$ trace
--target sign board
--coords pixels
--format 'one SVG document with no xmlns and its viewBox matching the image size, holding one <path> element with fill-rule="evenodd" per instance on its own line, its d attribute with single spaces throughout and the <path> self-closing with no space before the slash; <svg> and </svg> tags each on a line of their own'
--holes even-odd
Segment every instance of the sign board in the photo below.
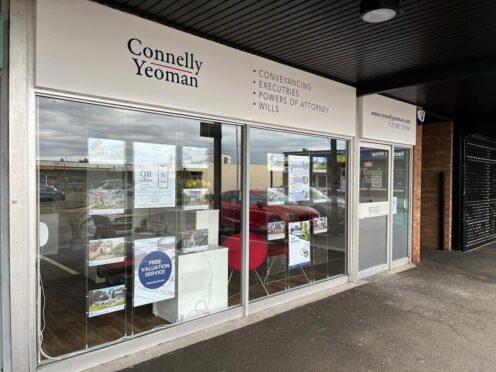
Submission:
<svg viewBox="0 0 496 372">
<path fill-rule="evenodd" d="M 358 114 L 359 134 L 361 138 L 375 140 L 386 141 L 400 144 L 415 145 L 416 141 L 416 106 L 398 101 L 377 94 L 358 98 Z"/>
<path fill-rule="evenodd" d="M 36 87 L 142 104 L 178 111 L 230 119 L 309 129 L 332 134 L 356 136 L 356 92 L 355 88 L 249 54 L 86 0 L 61 1 L 57 0 L 39 0 L 37 4 L 36 57 Z"/>
</svg>

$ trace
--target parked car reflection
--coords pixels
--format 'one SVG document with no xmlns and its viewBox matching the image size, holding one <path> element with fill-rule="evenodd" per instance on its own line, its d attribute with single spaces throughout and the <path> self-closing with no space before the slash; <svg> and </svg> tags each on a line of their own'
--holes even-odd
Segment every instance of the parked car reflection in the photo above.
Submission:
<svg viewBox="0 0 496 372">
<path fill-rule="evenodd" d="M 65 195 L 64 193 L 53 186 L 47 185 L 40 185 L 39 188 L 40 202 L 52 201 L 61 201 L 65 200 Z"/>
<path fill-rule="evenodd" d="M 257 230 L 266 231 L 267 222 L 280 221 L 291 222 L 309 220 L 319 216 L 319 212 L 313 208 L 309 206 L 299 204 L 285 195 L 280 196 L 284 203 L 280 205 L 269 205 L 267 198 L 267 191 L 255 189 L 250 191 L 250 230 L 255 231 Z M 240 190 L 232 190 L 223 193 L 221 197 L 221 223 L 223 227 L 241 229 L 240 223 L 241 219 Z"/>
<path fill-rule="evenodd" d="M 310 200 L 306 201 L 299 201 L 298 204 L 303 205 L 311 205 L 311 207 L 318 211 L 319 215 L 323 217 L 328 217 L 329 226 L 342 226 L 345 224 L 346 214 L 346 203 L 344 198 L 337 197 L 336 200 L 334 200 L 326 195 L 325 193 L 318 189 L 314 187 L 310 187 Z"/>
</svg>

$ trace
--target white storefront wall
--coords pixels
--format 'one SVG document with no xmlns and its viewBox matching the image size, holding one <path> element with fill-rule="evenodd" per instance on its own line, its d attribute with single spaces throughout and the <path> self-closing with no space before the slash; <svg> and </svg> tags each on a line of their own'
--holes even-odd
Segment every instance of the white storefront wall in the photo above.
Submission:
<svg viewBox="0 0 496 372">
<path fill-rule="evenodd" d="M 358 273 L 358 261 L 354 267 L 357 271 L 352 274 L 354 280 L 369 276 L 388 268 L 391 269 L 401 265 L 411 263 L 412 253 L 412 236 L 413 176 L 413 147 L 416 143 L 416 106 L 377 94 L 357 98 L 357 136 L 354 140 L 355 144 L 354 162 L 352 166 L 355 170 L 353 173 L 354 185 L 360 185 L 360 144 L 379 147 L 384 146 L 392 151 L 397 147 L 410 149 L 409 170 L 408 178 L 409 182 L 408 229 L 408 257 L 398 261 Z M 359 244 L 359 219 L 363 217 L 364 211 L 369 210 L 370 204 L 361 205 L 359 201 L 359 193 L 355 192 L 352 197 L 352 209 L 357 217 L 352 221 L 353 225 L 352 235 L 354 250 L 358 256 Z M 388 260 L 391 253 L 389 249 L 392 243 L 392 231 L 393 227 L 392 218 L 388 218 Z M 393 183 L 393 161 L 390 161 L 389 170 L 389 197 L 392 197 Z M 389 216 L 393 215 L 393 203 L 375 203 L 389 210 Z M 379 215 L 383 215 L 384 211 L 380 210 Z"/>
<path fill-rule="evenodd" d="M 416 139 L 416 106 L 399 101 L 383 96 L 377 94 L 358 98 L 358 135 L 362 140 L 385 142 L 410 146 L 415 145 Z"/>
<path fill-rule="evenodd" d="M 11 34 L 10 127 L 10 232 L 12 335 L 12 361 L 14 370 L 86 368 L 204 329 L 301 296 L 328 288 L 355 278 L 357 267 L 355 238 L 356 212 L 355 177 L 350 177 L 348 188 L 351 202 L 348 219 L 348 276 L 267 299 L 248 306 L 246 292 L 242 308 L 236 308 L 120 343 L 39 367 L 37 352 L 38 305 L 37 300 L 37 228 L 36 171 L 36 94 L 78 99 L 159 112 L 182 114 L 252 125 L 273 127 L 350 139 L 350 172 L 356 174 L 357 104 L 355 88 L 329 80 L 214 43 L 86 0 L 19 0 L 11 4 Z M 245 178 L 245 189 L 249 181 Z"/>
<path fill-rule="evenodd" d="M 85 0 L 64 1 L 50 0 L 39 0 L 36 23 L 36 88 L 75 93 L 96 98 L 104 98 L 191 114 L 207 115 L 230 120 L 269 124 L 343 136 L 354 136 L 356 132 L 356 92 L 355 88 L 326 79 L 276 63 L 212 42 Z"/>
</svg>

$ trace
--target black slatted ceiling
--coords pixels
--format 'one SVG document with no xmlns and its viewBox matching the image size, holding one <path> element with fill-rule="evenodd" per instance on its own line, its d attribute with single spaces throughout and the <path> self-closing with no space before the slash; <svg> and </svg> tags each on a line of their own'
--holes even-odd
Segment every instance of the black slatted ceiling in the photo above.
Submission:
<svg viewBox="0 0 496 372">
<path fill-rule="evenodd" d="M 441 69 L 446 65 L 490 59 L 496 60 L 496 0 L 405 0 L 401 1 L 401 14 L 391 21 L 380 24 L 367 24 L 359 18 L 359 0 L 324 1 L 320 0 L 276 0 L 254 1 L 230 0 L 98 0 L 99 2 L 175 28 L 326 77 L 360 87 L 400 74 L 436 68 Z M 414 94 L 411 87 L 402 91 L 393 91 L 389 94 L 400 98 L 408 97 L 409 102 L 418 103 L 412 100 Z M 429 87 L 425 87 L 420 92 L 426 92 Z"/>
</svg>

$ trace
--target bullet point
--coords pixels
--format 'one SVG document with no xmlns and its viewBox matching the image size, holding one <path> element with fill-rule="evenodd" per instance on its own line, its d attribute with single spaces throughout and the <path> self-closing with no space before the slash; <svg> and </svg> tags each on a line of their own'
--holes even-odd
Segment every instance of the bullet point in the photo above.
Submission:
<svg viewBox="0 0 496 372">
<path fill-rule="evenodd" d="M 256 105 L 255 101 L 253 104 L 254 105 Z"/>
<path fill-rule="evenodd" d="M 256 72 L 255 68 L 253 71 L 254 72 Z"/>
<path fill-rule="evenodd" d="M 256 83 L 256 81 L 253 81 L 253 83 Z"/>
<path fill-rule="evenodd" d="M 253 92 L 253 94 L 256 94 L 256 92 Z"/>
</svg>

